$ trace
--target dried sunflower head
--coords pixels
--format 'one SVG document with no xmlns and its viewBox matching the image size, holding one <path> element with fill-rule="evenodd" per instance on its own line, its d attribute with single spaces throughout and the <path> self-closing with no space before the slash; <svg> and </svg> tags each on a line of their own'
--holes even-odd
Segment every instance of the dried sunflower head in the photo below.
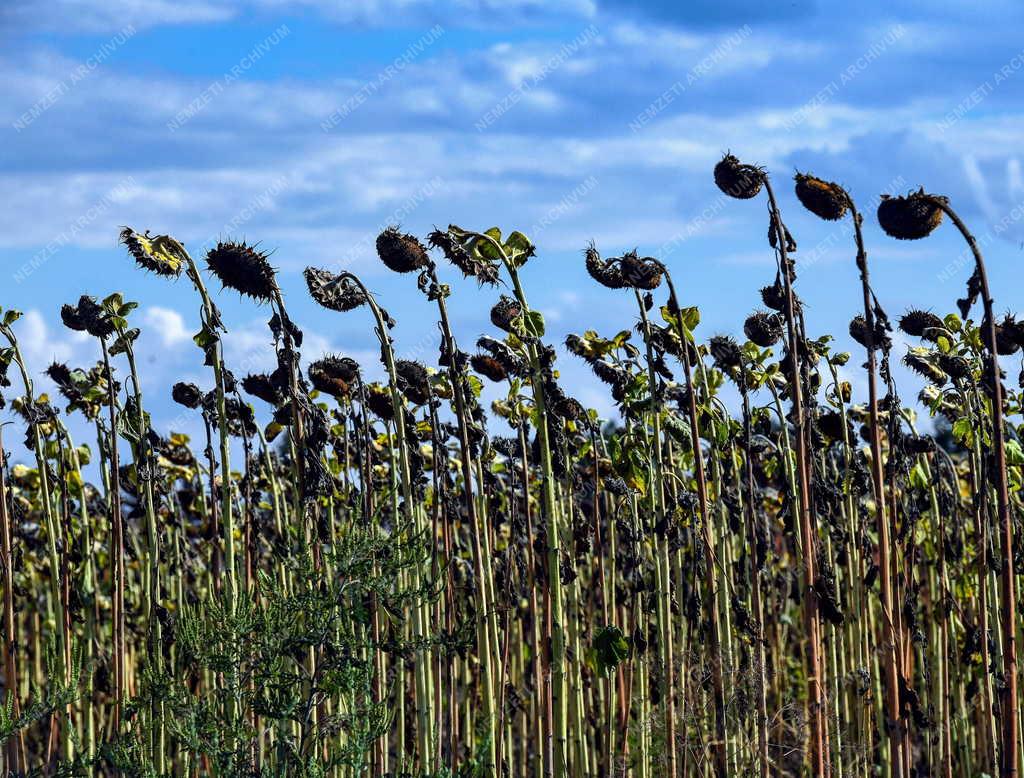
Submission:
<svg viewBox="0 0 1024 778">
<path fill-rule="evenodd" d="M 366 404 L 370 411 L 383 421 L 388 421 L 394 419 L 394 408 L 390 391 L 385 387 L 380 384 L 375 382 L 367 386 L 367 391 L 365 395 Z"/>
<path fill-rule="evenodd" d="M 478 340 L 476 345 L 499 363 L 503 371 L 509 375 L 522 377 L 527 374 L 528 367 L 524 359 L 515 353 L 506 343 L 487 336 L 481 336 Z"/>
<path fill-rule="evenodd" d="M 999 355 L 1007 356 L 1012 355 L 1021 349 L 1017 334 L 1022 325 L 1016 321 L 1014 317 L 1007 314 L 1002 321 L 997 323 L 995 327 L 996 348 Z M 986 343 L 988 336 L 987 331 L 982 333 Z"/>
<path fill-rule="evenodd" d="M 920 353 L 915 353 L 913 350 L 904 356 L 903 362 L 907 367 L 925 378 L 935 385 L 941 387 L 947 382 L 947 376 L 945 372 L 934 365 L 930 362 Z"/>
<path fill-rule="evenodd" d="M 783 333 L 781 318 L 776 314 L 762 311 L 758 311 L 747 318 L 744 324 L 744 332 L 750 341 L 761 347 L 766 348 L 771 346 L 778 342 Z"/>
<path fill-rule="evenodd" d="M 430 261 L 426 249 L 416 237 L 410 234 L 403 234 L 394 226 L 389 226 L 379 234 L 376 240 L 376 247 L 379 257 L 389 269 L 399 273 L 406 273 L 418 270 L 426 266 Z"/>
<path fill-rule="evenodd" d="M 760 192 L 765 174 L 757 167 L 741 163 L 735 156 L 727 153 L 716 165 L 714 169 L 714 179 L 716 184 L 722 192 L 731 197 L 739 199 L 749 199 L 754 197 Z"/>
<path fill-rule="evenodd" d="M 880 322 L 875 321 L 873 334 L 863 315 L 857 315 L 851 321 L 849 328 L 849 333 L 852 338 L 867 349 L 880 348 L 887 350 L 891 347 L 891 341 L 884 327 Z"/>
<path fill-rule="evenodd" d="M 495 358 L 489 354 L 479 353 L 471 357 L 470 362 L 474 370 L 480 374 L 495 382 L 500 382 L 506 380 L 508 374 L 502 364 Z"/>
<path fill-rule="evenodd" d="M 429 402 L 431 395 L 428 371 L 425 366 L 418 362 L 411 360 L 398 360 L 395 365 L 397 380 L 397 388 L 413 405 L 424 405 Z"/>
<path fill-rule="evenodd" d="M 619 261 L 621 276 L 626 285 L 635 289 L 648 290 L 654 290 L 661 284 L 663 273 L 661 265 L 652 258 L 640 258 L 635 250 L 624 255 Z"/>
<path fill-rule="evenodd" d="M 75 306 L 68 304 L 63 305 L 61 309 L 62 322 L 70 329 L 77 331 L 84 331 L 95 337 L 105 338 L 114 333 L 115 329 L 113 324 L 102 308 L 95 299 L 87 295 L 82 295 Z"/>
<path fill-rule="evenodd" d="M 150 236 L 147 231 L 141 235 L 128 227 L 122 227 L 119 239 L 140 267 L 148 271 L 167 277 L 179 277 L 185 263 L 180 254 L 180 244 L 168 235 Z"/>
<path fill-rule="evenodd" d="M 435 230 L 428 235 L 428 242 L 432 247 L 441 249 L 447 259 L 463 272 L 464 276 L 476 278 L 479 283 L 494 285 L 499 281 L 499 265 L 482 257 L 474 257 L 464 246 L 450 230 L 445 231 Z"/>
<path fill-rule="evenodd" d="M 709 339 L 709 351 L 717 367 L 724 372 L 729 373 L 742 365 L 742 352 L 732 336 L 721 336 L 714 336 Z"/>
<path fill-rule="evenodd" d="M 905 196 L 893 196 L 883 195 L 877 211 L 878 223 L 889 236 L 904 240 L 914 240 L 924 238 L 936 229 L 942 221 L 943 211 L 936 201 L 942 199 L 925 193 L 922 187 L 918 192 L 913 192 Z"/>
<path fill-rule="evenodd" d="M 358 382 L 360 373 L 358 363 L 351 358 L 328 355 L 310 364 L 307 373 L 314 388 L 323 393 L 339 398 L 348 396 L 353 385 Z"/>
<path fill-rule="evenodd" d="M 73 381 L 71 371 L 66 364 L 54 361 L 45 371 L 46 375 L 54 382 L 63 393 L 66 393 L 69 388 L 73 388 Z"/>
<path fill-rule="evenodd" d="M 203 395 L 200 389 L 194 383 L 181 382 L 173 384 L 172 391 L 172 399 L 177 403 L 191 409 L 195 409 L 199 408 L 203 401 Z"/>
<path fill-rule="evenodd" d="M 843 423 L 843 416 L 837 411 L 825 411 L 819 413 L 814 420 L 814 424 L 821 435 L 833 441 L 841 441 L 853 438 L 853 432 L 852 425 L 847 417 L 846 424 Z"/>
<path fill-rule="evenodd" d="M 942 371 L 955 380 L 965 379 L 970 377 L 971 373 L 971 366 L 967 359 L 963 357 L 950 354 L 941 353 L 936 356 L 937 362 Z"/>
<path fill-rule="evenodd" d="M 607 288 L 616 289 L 626 288 L 627 283 L 623 276 L 621 269 L 614 262 L 602 260 L 595 245 L 591 243 L 585 251 L 585 258 L 586 268 L 590 276 L 599 283 Z"/>
<path fill-rule="evenodd" d="M 808 174 L 796 173 L 795 178 L 795 190 L 798 198 L 804 207 L 822 219 L 832 221 L 841 219 L 846 213 L 849 206 L 849 199 L 845 190 L 836 183 L 828 182 Z"/>
<path fill-rule="evenodd" d="M 209 251 L 206 258 L 208 267 L 224 286 L 261 302 L 268 302 L 274 299 L 276 288 L 275 273 L 267 260 L 268 254 L 257 249 L 243 242 L 218 242 L 217 246 Z"/>
<path fill-rule="evenodd" d="M 905 333 L 912 336 L 934 341 L 945 328 L 945 324 L 942 319 L 933 313 L 921 310 L 910 309 L 899 320 L 899 328 Z"/>
<path fill-rule="evenodd" d="M 522 306 L 514 299 L 505 295 L 501 295 L 498 301 L 491 310 L 490 315 L 491 322 L 497 327 L 507 332 L 512 332 L 515 321 L 522 316 Z"/>
<path fill-rule="evenodd" d="M 307 267 L 304 272 L 308 290 L 312 298 L 322 306 L 330 310 L 341 312 L 349 311 L 359 307 L 367 302 L 366 296 L 362 289 L 349 277 L 336 275 L 325 269 Z"/>
<path fill-rule="evenodd" d="M 266 374 L 249 374 L 242 380 L 241 384 L 244 391 L 272 405 L 279 405 L 283 399 L 283 395 L 271 376 Z"/>
<path fill-rule="evenodd" d="M 764 305 L 774 311 L 781 312 L 786 311 L 786 294 L 785 287 L 780 279 L 776 278 L 775 282 L 772 285 L 764 287 L 760 290 L 761 297 Z M 801 305 L 794 291 L 793 293 L 794 313 L 800 310 Z"/>
</svg>

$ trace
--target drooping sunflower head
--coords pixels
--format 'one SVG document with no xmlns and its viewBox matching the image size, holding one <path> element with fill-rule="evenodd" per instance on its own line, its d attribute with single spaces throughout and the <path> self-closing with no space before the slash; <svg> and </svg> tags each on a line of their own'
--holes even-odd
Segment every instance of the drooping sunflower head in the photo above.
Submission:
<svg viewBox="0 0 1024 778">
<path fill-rule="evenodd" d="M 722 192 L 731 197 L 739 199 L 749 199 L 755 197 L 761 190 L 764 178 L 763 171 L 754 166 L 741 163 L 738 158 L 728 152 L 716 165 L 714 169 L 714 179 L 716 184 Z"/>
<path fill-rule="evenodd" d="M 463 272 L 464 276 L 476 278 L 479 283 L 492 285 L 497 284 L 499 277 L 499 265 L 495 262 L 489 260 L 481 255 L 475 255 L 468 250 L 464 244 L 451 229 L 445 231 L 435 230 L 428 235 L 428 242 L 432 247 L 441 249 L 447 259 Z"/>
<path fill-rule="evenodd" d="M 307 267 L 304 272 L 308 290 L 312 298 L 319 304 L 325 308 L 340 312 L 346 312 L 359 307 L 367 302 L 366 296 L 362 289 L 354 282 L 350 278 L 338 276 L 325 269 Z"/>
<path fill-rule="evenodd" d="M 619 262 L 622 278 L 627 285 L 636 289 L 651 291 L 655 289 L 661 284 L 663 273 L 662 265 L 652 258 L 640 258 L 636 251 L 631 251 L 622 256 Z"/>
<path fill-rule="evenodd" d="M 394 226 L 389 226 L 379 234 L 376 240 L 376 247 L 379 257 L 389 269 L 399 273 L 409 273 L 425 267 L 430 261 L 426 249 L 416 237 L 410 234 L 403 234 Z"/>
<path fill-rule="evenodd" d="M 328 355 L 310 364 L 307 372 L 314 388 L 326 394 L 339 398 L 349 396 L 354 385 L 358 382 L 360 374 L 358 362 L 350 358 L 333 355 Z"/>
<path fill-rule="evenodd" d="M 488 356 L 496 361 L 504 373 L 516 377 L 524 377 L 528 371 L 528 366 L 525 360 L 513 351 L 511 347 L 506 343 L 487 336 L 481 336 L 477 341 L 477 347 L 487 353 L 482 356 Z"/>
<path fill-rule="evenodd" d="M 194 383 L 178 382 L 172 388 L 172 399 L 177 403 L 191 409 L 195 409 L 199 408 L 203 400 L 203 393 Z"/>
<path fill-rule="evenodd" d="M 424 405 L 429 402 L 431 394 L 428 370 L 425 366 L 418 362 L 411 360 L 398 360 L 395 365 L 397 379 L 397 388 L 413 405 Z"/>
<path fill-rule="evenodd" d="M 208 267 L 224 286 L 261 302 L 271 302 L 274 298 L 276 287 L 275 273 L 268 261 L 268 254 L 249 245 L 244 242 L 218 242 L 217 246 L 209 251 L 206 258 Z"/>
<path fill-rule="evenodd" d="M 522 316 L 522 306 L 514 299 L 505 295 L 502 295 L 492 309 L 490 313 L 491 322 L 497 327 L 507 332 L 512 332 L 515 321 Z"/>
<path fill-rule="evenodd" d="M 899 320 L 899 328 L 905 333 L 912 336 L 933 340 L 944 330 L 945 324 L 939 316 L 929 311 L 910 309 Z"/>
<path fill-rule="evenodd" d="M 592 241 L 585 250 L 585 264 L 589 275 L 600 284 L 610 289 L 622 289 L 628 285 L 619 265 L 611 261 L 603 260 Z"/>
<path fill-rule="evenodd" d="M 879 224 L 889 236 L 903 240 L 914 240 L 926 237 L 938 227 L 943 217 L 943 209 L 936 203 L 940 198 L 925 193 L 923 189 L 904 196 L 894 196 L 882 195 L 877 212 Z"/>
<path fill-rule="evenodd" d="M 147 232 L 140 234 L 126 226 L 121 229 L 119 239 L 139 266 L 146 270 L 162 276 L 174 278 L 179 276 L 184 266 L 185 262 L 181 255 L 181 246 L 176 240 L 167 235 L 151 236 Z"/>
<path fill-rule="evenodd" d="M 912 349 L 903 357 L 903 364 L 907 367 L 928 380 L 936 386 L 941 387 L 947 382 L 947 374 L 941 369 L 929 361 L 919 350 Z"/>
<path fill-rule="evenodd" d="M 774 284 L 764 287 L 760 291 L 763 304 L 772 310 L 779 312 L 786 311 L 786 306 L 787 297 L 785 288 L 780 279 L 776 278 Z M 799 307 L 798 301 L 794 292 L 794 313 Z"/>
<path fill-rule="evenodd" d="M 878 320 L 874 320 L 874 327 L 873 331 L 863 315 L 857 315 L 851 321 L 849 328 L 849 335 L 861 345 L 868 349 L 880 348 L 884 350 L 891 348 L 891 341 L 884 326 Z"/>
<path fill-rule="evenodd" d="M 394 407 L 390 391 L 385 387 L 378 383 L 374 383 L 367 385 L 367 391 L 365 395 L 365 401 L 370 411 L 383 421 L 389 421 L 394 419 Z"/>
<path fill-rule="evenodd" d="M 93 298 L 87 295 L 82 295 L 76 305 L 64 304 L 61 309 L 61 316 L 63 324 L 72 330 L 87 332 L 95 337 L 106 338 L 114 333 L 115 327 L 101 305 Z"/>
<path fill-rule="evenodd" d="M 54 361 L 45 371 L 46 375 L 60 388 L 62 392 L 66 392 L 67 388 L 73 386 L 72 372 L 65 363 Z"/>
<path fill-rule="evenodd" d="M 283 394 L 272 375 L 262 374 L 249 374 L 242 380 L 241 385 L 245 392 L 275 406 L 281 403 L 283 399 Z"/>
<path fill-rule="evenodd" d="M 770 313 L 763 311 L 758 311 L 747 318 L 744 324 L 744 332 L 750 341 L 761 347 L 766 348 L 771 346 L 778 342 L 782 335 L 782 322 L 778 314 Z"/>
<path fill-rule="evenodd" d="M 1012 315 L 1007 314 L 1002 321 L 996 323 L 995 328 L 996 347 L 998 355 L 1011 356 L 1021 349 L 1017 334 L 1022 326 Z M 987 318 L 983 325 L 986 331 L 982 333 L 987 346 L 988 345 Z"/>
<path fill-rule="evenodd" d="M 709 338 L 709 351 L 717 367 L 724 372 L 731 372 L 742 365 L 742 353 L 738 345 L 732 337 L 722 335 Z"/>
<path fill-rule="evenodd" d="M 823 220 L 834 221 L 841 219 L 847 212 L 849 205 L 849 197 L 843 188 L 834 182 L 828 182 L 809 174 L 797 173 L 794 178 L 796 194 L 803 206 Z"/>
<path fill-rule="evenodd" d="M 489 354 L 479 353 L 471 357 L 470 362 L 474 370 L 494 382 L 499 382 L 504 381 L 507 377 L 507 373 L 501 362 Z"/>
</svg>

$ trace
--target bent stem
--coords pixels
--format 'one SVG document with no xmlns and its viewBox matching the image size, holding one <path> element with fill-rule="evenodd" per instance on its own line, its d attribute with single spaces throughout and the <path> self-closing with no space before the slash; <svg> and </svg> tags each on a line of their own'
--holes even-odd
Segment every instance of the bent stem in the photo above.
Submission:
<svg viewBox="0 0 1024 778">
<path fill-rule="evenodd" d="M 929 197 L 930 203 L 942 209 L 958 229 L 970 248 L 974 258 L 984 311 L 987 319 L 986 335 L 989 354 L 989 370 L 992 410 L 993 440 L 995 459 L 994 468 L 998 515 L 1002 537 L 1003 557 L 1001 581 L 1002 593 L 1002 610 L 1003 664 L 1004 684 L 1000 690 L 1002 735 L 1001 762 L 1000 770 L 1002 778 L 1017 778 L 1019 766 L 1019 712 L 1016 641 L 1016 587 L 1013 554 L 1013 525 L 1009 504 L 1001 377 L 999 365 L 993 300 L 990 293 L 985 264 L 976 240 L 965 224 L 944 198 Z"/>
</svg>

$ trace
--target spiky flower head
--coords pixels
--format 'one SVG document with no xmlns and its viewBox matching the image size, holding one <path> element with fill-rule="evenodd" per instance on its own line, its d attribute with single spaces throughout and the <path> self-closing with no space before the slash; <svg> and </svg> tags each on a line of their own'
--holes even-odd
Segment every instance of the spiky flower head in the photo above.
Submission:
<svg viewBox="0 0 1024 778">
<path fill-rule="evenodd" d="M 217 246 L 209 251 L 206 258 L 208 267 L 224 286 L 261 302 L 269 302 L 274 299 L 276 288 L 275 273 L 267 260 L 268 254 L 257 249 L 243 242 L 218 242 Z"/>
<path fill-rule="evenodd" d="M 313 387 L 319 391 L 337 398 L 345 397 L 350 394 L 352 386 L 359 381 L 360 371 L 358 363 L 351 358 L 332 355 L 328 355 L 311 363 L 307 372 Z"/>
<path fill-rule="evenodd" d="M 495 358 L 489 354 L 479 353 L 471 357 L 470 362 L 474 370 L 494 382 L 500 382 L 506 380 L 508 374 L 502 364 Z"/>
<path fill-rule="evenodd" d="M 167 235 L 150 236 L 148 230 L 143 234 L 139 234 L 129 227 L 124 226 L 118 238 L 141 268 L 162 276 L 175 278 L 179 276 L 185 263 L 181 253 L 183 249 L 176 240 Z"/>
<path fill-rule="evenodd" d="M 497 327 L 507 332 L 512 332 L 516 320 L 522 316 L 522 306 L 514 299 L 505 295 L 501 295 L 498 301 L 491 310 L 490 315 L 491 322 Z"/>
<path fill-rule="evenodd" d="M 606 261 L 602 259 L 594 244 L 590 243 L 585 252 L 585 258 L 586 268 L 590 276 L 599 283 L 607 288 L 616 289 L 626 288 L 627 283 L 619 266 L 612 261 Z"/>
<path fill-rule="evenodd" d="M 114 326 L 100 304 L 93 298 L 87 295 L 82 295 L 76 305 L 64 304 L 61 309 L 61 316 L 63 324 L 72 330 L 87 332 L 95 337 L 106 338 L 115 332 Z"/>
<path fill-rule="evenodd" d="M 463 244 L 451 230 L 443 231 L 436 229 L 428 235 L 428 242 L 432 247 L 441 249 L 447 259 L 463 272 L 464 276 L 476 278 L 480 284 L 496 285 L 499 279 L 499 265 L 481 256 L 475 256 L 468 251 Z"/>
<path fill-rule="evenodd" d="M 172 399 L 177 403 L 191 409 L 195 409 L 199 408 L 203 400 L 203 395 L 200 389 L 194 383 L 181 382 L 173 384 L 172 391 Z"/>
<path fill-rule="evenodd" d="M 1024 321 L 1018 321 L 1008 315 L 1004 320 L 1002 325 L 1005 337 L 1009 338 L 1019 346 L 1024 348 Z"/>
<path fill-rule="evenodd" d="M 969 361 L 963 357 L 951 354 L 939 353 L 935 358 L 938 365 L 942 371 L 946 373 L 949 377 L 955 380 L 968 379 L 971 374 L 971 367 Z"/>
<path fill-rule="evenodd" d="M 945 324 L 941 318 L 932 312 L 922 310 L 910 309 L 899 320 L 899 328 L 905 333 L 912 336 L 924 338 L 933 342 L 945 329 Z"/>
<path fill-rule="evenodd" d="M 431 395 L 428 371 L 425 366 L 418 362 L 411 360 L 398 360 L 395 364 L 397 380 L 397 388 L 407 399 L 415 405 L 424 405 L 428 403 Z"/>
<path fill-rule="evenodd" d="M 477 347 L 487 352 L 489 356 L 498 362 L 504 372 L 513 376 L 523 376 L 529 371 L 525 360 L 514 352 L 506 343 L 487 336 L 481 336 L 476 343 Z"/>
<path fill-rule="evenodd" d="M 742 352 L 733 337 L 721 335 L 709 338 L 709 351 L 717 367 L 724 372 L 731 372 L 742 365 Z"/>
<path fill-rule="evenodd" d="M 619 261 L 619 266 L 621 270 L 621 275 L 626 285 L 636 289 L 647 290 L 654 290 L 661 284 L 663 273 L 662 266 L 655 259 L 646 257 L 640 258 L 635 250 L 623 255 Z"/>
<path fill-rule="evenodd" d="M 885 329 L 880 322 L 875 321 L 873 334 L 866 320 L 863 315 L 857 315 L 851 321 L 849 328 L 849 335 L 861 345 L 868 349 L 881 348 L 887 350 L 891 347 L 891 341 Z"/>
<path fill-rule="evenodd" d="M 757 311 L 746 319 L 744 326 L 744 332 L 749 340 L 759 346 L 766 348 L 771 346 L 778 342 L 783 333 L 782 322 L 778 314 L 770 313 L 763 311 Z"/>
<path fill-rule="evenodd" d="M 947 376 L 945 372 L 934 365 L 921 354 L 912 351 L 904 356 L 903 361 L 904 365 L 925 378 L 935 385 L 941 387 L 947 382 Z"/>
<path fill-rule="evenodd" d="M 844 189 L 834 182 L 829 182 L 808 174 L 796 173 L 795 178 L 795 190 L 798 198 L 804 207 L 822 219 L 832 221 L 840 220 L 846 213 L 849 206 L 849 198 Z"/>
<path fill-rule="evenodd" d="M 375 382 L 367 386 L 367 391 L 365 397 L 366 404 L 370 411 L 383 421 L 388 421 L 394 419 L 394 408 L 390 391 L 385 387 L 380 384 Z"/>
<path fill-rule="evenodd" d="M 426 249 L 416 237 L 410 234 L 403 234 L 394 226 L 389 226 L 379 234 L 376 240 L 376 247 L 379 257 L 389 269 L 399 273 L 406 273 L 418 270 L 426 266 L 430 261 Z"/>
<path fill-rule="evenodd" d="M 917 192 L 913 192 L 905 196 L 896 196 L 882 195 L 877 212 L 879 224 L 889 236 L 904 240 L 914 240 L 926 237 L 938 227 L 943 217 L 943 211 L 936 201 L 946 199 L 926 194 L 922 188 Z"/>
<path fill-rule="evenodd" d="M 739 199 L 749 199 L 754 197 L 760 192 L 765 174 L 757 167 L 741 163 L 735 156 L 727 153 L 716 165 L 714 169 L 714 179 L 716 184 L 722 192 L 731 197 Z"/>
<path fill-rule="evenodd" d="M 338 276 L 325 269 L 307 267 L 304 272 L 308 290 L 312 298 L 319 304 L 325 308 L 340 312 L 346 312 L 359 307 L 367 302 L 366 296 L 362 289 L 348 276 Z"/>
<path fill-rule="evenodd" d="M 1019 341 L 1018 333 L 1023 324 L 1018 323 L 1012 315 L 1007 314 L 1002 321 L 997 323 L 995 327 L 996 345 L 998 355 L 1008 356 L 1012 355 L 1021 349 Z M 986 344 L 987 342 L 987 333 L 985 333 Z"/>
<path fill-rule="evenodd" d="M 772 285 L 764 287 L 760 290 L 761 297 L 765 306 L 777 312 L 782 312 L 786 310 L 786 289 L 778 277 Z M 794 313 L 799 309 L 800 305 L 794 292 Z"/>
<path fill-rule="evenodd" d="M 45 370 L 46 375 L 59 387 L 63 394 L 68 388 L 73 386 L 73 380 L 71 371 L 66 364 L 55 361 Z"/>
<path fill-rule="evenodd" d="M 249 374 L 241 382 L 242 387 L 245 392 L 275 406 L 281 403 L 283 399 L 283 395 L 272 376 L 265 374 Z"/>
</svg>

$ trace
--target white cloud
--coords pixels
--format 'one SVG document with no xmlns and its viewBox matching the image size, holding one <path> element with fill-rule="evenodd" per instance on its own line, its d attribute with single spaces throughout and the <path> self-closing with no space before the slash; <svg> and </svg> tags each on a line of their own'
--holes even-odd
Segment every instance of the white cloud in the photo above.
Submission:
<svg viewBox="0 0 1024 778">
<path fill-rule="evenodd" d="M 59 30 L 66 33 L 69 29 L 90 33 L 100 33 L 129 25 L 140 28 L 173 24 L 218 22 L 234 16 L 233 2 L 222 0 L 105 0 L 101 4 L 87 0 L 13 0 L 12 4 L 0 12 L 0 21 L 21 28 L 28 27 Z"/>
<path fill-rule="evenodd" d="M 191 333 L 186 327 L 182 315 L 174 310 L 159 306 L 150 306 L 145 309 L 143 316 L 143 322 L 160 341 L 165 348 L 172 348 L 191 340 Z"/>
</svg>

